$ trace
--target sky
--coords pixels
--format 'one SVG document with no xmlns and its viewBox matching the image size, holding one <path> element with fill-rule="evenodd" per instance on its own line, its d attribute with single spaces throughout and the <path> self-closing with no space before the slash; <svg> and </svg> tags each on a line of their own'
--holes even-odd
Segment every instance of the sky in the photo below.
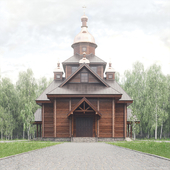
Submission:
<svg viewBox="0 0 170 170">
<path fill-rule="evenodd" d="M 44 76 L 48 78 L 53 77 L 53 70 L 56 68 L 58 60 L 62 63 L 65 60 L 73 55 L 73 50 L 71 46 L 73 44 L 74 38 L 81 30 L 81 17 L 83 14 L 83 10 L 82 6 L 86 6 L 86 14 L 88 17 L 88 31 L 93 35 L 98 46 L 96 49 L 96 55 L 107 62 L 112 61 L 113 68 L 123 76 L 124 70 L 131 70 L 133 65 L 137 60 L 144 64 L 145 69 L 155 63 L 162 67 L 162 71 L 165 75 L 170 74 L 170 0 L 85 0 L 28 0 L 0 0 L 0 70 L 1 78 L 5 77 L 9 77 L 13 83 L 17 82 L 19 71 L 26 71 L 28 67 L 33 70 L 35 78 L 39 79 Z"/>
</svg>

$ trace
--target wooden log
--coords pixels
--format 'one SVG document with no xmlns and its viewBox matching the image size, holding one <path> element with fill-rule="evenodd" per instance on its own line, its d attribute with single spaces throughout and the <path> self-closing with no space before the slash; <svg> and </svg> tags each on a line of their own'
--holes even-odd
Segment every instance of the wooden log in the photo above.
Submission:
<svg viewBox="0 0 170 170">
<path fill-rule="evenodd" d="M 127 104 L 125 104 L 124 107 L 124 137 L 126 138 L 127 124 Z"/>
<path fill-rule="evenodd" d="M 56 113 L 57 115 L 56 110 L 56 97 L 54 100 L 54 137 L 56 137 Z"/>
<path fill-rule="evenodd" d="M 74 119 L 73 115 L 72 114 L 72 135 L 70 136 L 73 136 L 74 122 L 73 123 Z"/>
<path fill-rule="evenodd" d="M 36 124 L 37 128 L 37 138 L 38 136 L 38 124 Z"/>
<path fill-rule="evenodd" d="M 115 122 L 114 124 L 115 118 L 115 102 L 113 98 L 112 103 L 112 137 L 114 137 L 115 136 L 114 132 L 115 128 Z"/>
<path fill-rule="evenodd" d="M 44 104 L 42 104 L 42 137 L 44 137 Z"/>
<path fill-rule="evenodd" d="M 41 130 L 41 123 L 40 126 L 40 137 L 42 137 Z"/>
<path fill-rule="evenodd" d="M 71 123 L 71 118 L 69 118 L 69 134 L 71 138 L 71 132 L 72 134 L 71 128 L 72 126 L 71 125 L 72 121 Z M 71 111 L 71 97 L 69 100 L 69 111 Z"/>
<path fill-rule="evenodd" d="M 99 117 L 97 120 L 97 137 L 99 137 Z M 100 107 L 99 109 L 100 106 L 99 105 L 99 98 L 97 101 L 97 109 L 99 112 Z"/>
</svg>

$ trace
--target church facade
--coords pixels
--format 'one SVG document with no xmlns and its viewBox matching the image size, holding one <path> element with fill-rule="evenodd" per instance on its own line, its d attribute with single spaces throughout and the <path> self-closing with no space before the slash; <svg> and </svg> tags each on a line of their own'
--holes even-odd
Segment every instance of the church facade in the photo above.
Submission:
<svg viewBox="0 0 170 170">
<path fill-rule="evenodd" d="M 95 50 L 97 46 L 94 37 L 88 32 L 87 25 L 88 18 L 85 14 L 81 18 L 82 24 L 80 33 L 75 37 L 72 45 L 73 51 L 73 55 L 62 63 L 63 68 L 62 70 L 59 63 L 57 63 L 57 67 L 54 71 L 54 80 L 40 96 L 36 99 L 36 103 L 42 107 L 36 111 L 35 125 L 37 123 L 37 134 L 43 138 L 50 138 L 70 140 L 79 137 L 94 137 L 100 140 L 116 140 L 125 139 L 127 135 L 127 106 L 131 104 L 133 101 L 125 91 L 120 86 L 115 79 L 115 72 L 110 62 L 108 68 L 106 68 L 106 62 L 95 55 Z M 65 77 L 62 76 L 65 72 Z"/>
</svg>

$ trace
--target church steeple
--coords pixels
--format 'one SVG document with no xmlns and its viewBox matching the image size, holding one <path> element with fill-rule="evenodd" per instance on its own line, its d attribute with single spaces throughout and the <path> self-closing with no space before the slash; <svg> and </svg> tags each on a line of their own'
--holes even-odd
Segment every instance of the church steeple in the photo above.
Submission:
<svg viewBox="0 0 170 170">
<path fill-rule="evenodd" d="M 92 53 L 93 54 L 95 55 L 95 49 L 97 46 L 95 42 L 95 40 L 93 36 L 89 33 L 87 27 L 88 27 L 87 24 L 88 18 L 85 14 L 84 12 L 84 14 L 81 18 L 82 26 L 81 25 L 81 30 L 79 34 L 75 36 L 74 41 L 72 45 L 72 47 L 74 50 L 74 54 L 78 53 L 78 54 L 82 55 L 84 51 L 87 55 Z"/>
</svg>

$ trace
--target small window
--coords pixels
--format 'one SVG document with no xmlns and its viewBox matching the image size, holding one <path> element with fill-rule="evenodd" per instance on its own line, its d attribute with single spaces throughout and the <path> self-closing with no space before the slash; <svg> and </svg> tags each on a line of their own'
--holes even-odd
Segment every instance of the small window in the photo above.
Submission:
<svg viewBox="0 0 170 170">
<path fill-rule="evenodd" d="M 93 66 L 91 68 L 96 74 L 97 72 L 97 67 Z"/>
<path fill-rule="evenodd" d="M 88 73 L 81 73 L 81 82 L 88 82 Z"/>
<path fill-rule="evenodd" d="M 74 66 L 73 68 L 72 66 L 72 73 L 74 73 L 77 69 L 79 67 Z"/>
<path fill-rule="evenodd" d="M 86 52 L 87 48 L 86 47 L 82 47 L 82 51 L 85 52 Z"/>
<path fill-rule="evenodd" d="M 109 79 L 112 79 L 113 77 L 112 73 L 111 75 L 110 73 L 108 76 Z"/>
<path fill-rule="evenodd" d="M 57 79 L 60 79 L 60 75 L 58 73 L 56 76 Z"/>
</svg>

